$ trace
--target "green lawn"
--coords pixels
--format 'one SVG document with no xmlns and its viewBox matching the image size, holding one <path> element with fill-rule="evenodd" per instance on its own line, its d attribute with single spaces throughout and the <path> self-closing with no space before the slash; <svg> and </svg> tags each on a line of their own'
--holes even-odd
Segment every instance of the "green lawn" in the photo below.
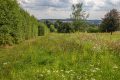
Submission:
<svg viewBox="0 0 120 80">
<path fill-rule="evenodd" d="M 80 33 L 66 34 L 62 34 L 52 33 L 45 36 L 39 37 L 35 39 L 28 41 L 22 42 L 21 44 L 15 45 L 11 47 L 5 48 L 0 48 L 0 80 L 120 80 L 120 34 L 119 32 L 117 33 L 113 33 L 113 35 L 111 35 L 107 33 L 96 33 L 98 34 L 93 33 L 89 34 L 90 33 Z"/>
</svg>

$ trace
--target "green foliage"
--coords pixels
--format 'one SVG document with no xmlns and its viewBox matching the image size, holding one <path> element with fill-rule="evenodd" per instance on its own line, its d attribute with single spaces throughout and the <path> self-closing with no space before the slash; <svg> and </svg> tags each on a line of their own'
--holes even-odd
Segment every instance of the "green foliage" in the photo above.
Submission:
<svg viewBox="0 0 120 80">
<path fill-rule="evenodd" d="M 59 31 L 63 33 L 69 33 L 74 32 L 74 28 L 71 23 L 63 23 L 62 26 L 61 26 Z"/>
<path fill-rule="evenodd" d="M 82 28 L 84 24 L 83 23 L 80 19 L 79 21 L 74 21 L 73 24 L 75 31 L 82 31 Z"/>
<path fill-rule="evenodd" d="M 54 25 L 55 25 L 55 27 L 59 33 L 69 33 L 74 32 L 74 28 L 72 24 L 70 23 L 64 23 L 60 21 L 56 21 Z"/>
<path fill-rule="evenodd" d="M 95 33 L 100 32 L 98 27 L 96 26 L 92 27 L 94 26 L 91 26 L 87 28 L 87 32 L 91 33 Z"/>
<path fill-rule="evenodd" d="M 49 29 L 52 24 L 53 26 L 53 23 L 51 21 L 47 20 L 44 21 L 44 22 L 47 26 Z"/>
<path fill-rule="evenodd" d="M 35 38 L 38 34 L 38 22 L 35 17 L 31 16 L 25 11 L 21 8 L 19 6 L 16 0 L 0 0 L 0 45 L 7 45 L 19 43 L 24 40 L 27 40 L 31 38 Z"/>
<path fill-rule="evenodd" d="M 84 10 L 83 12 L 83 3 L 76 3 L 78 4 L 73 4 L 72 7 L 72 12 L 71 17 L 73 20 L 74 31 L 76 32 L 77 31 L 82 31 L 82 32 L 86 31 L 86 29 L 87 25 L 86 20 L 89 16 L 89 14 L 86 14 Z"/>
<path fill-rule="evenodd" d="M 8 25 L 2 25 L 0 28 L 0 45 L 7 45 L 5 44 L 11 45 L 13 43 L 9 41 L 12 41 L 12 37 L 10 36 L 10 32 L 11 32 L 9 28 L 8 29 Z"/>
<path fill-rule="evenodd" d="M 57 30 L 54 25 L 50 25 L 50 32 L 57 32 Z"/>
<path fill-rule="evenodd" d="M 83 3 L 76 3 L 78 4 L 73 4 L 72 7 L 72 11 L 71 18 L 75 20 L 81 20 L 86 18 L 87 17 L 85 12 L 83 10 Z"/>
<path fill-rule="evenodd" d="M 11 48 L 4 49 L 0 48 L 0 80 L 51 80 L 119 80 L 120 78 L 120 55 L 119 57 L 120 51 L 120 40 L 120 33 L 118 32 L 112 36 L 107 33 L 97 33 L 93 34 L 87 33 L 83 33 L 59 34 L 53 33 L 39 38 L 21 43 Z"/>
<path fill-rule="evenodd" d="M 46 27 L 48 26 L 43 23 L 39 22 L 38 32 L 38 36 L 43 36 L 51 31 L 48 29 L 50 28 Z"/>
<path fill-rule="evenodd" d="M 111 11 L 109 12 L 105 15 L 105 19 L 104 17 L 103 20 L 101 24 L 100 29 L 102 32 L 111 32 L 119 30 L 119 23 L 120 25 L 119 20 L 119 11 L 118 13 L 117 9 L 111 9 L 113 10 L 109 10 Z"/>
</svg>

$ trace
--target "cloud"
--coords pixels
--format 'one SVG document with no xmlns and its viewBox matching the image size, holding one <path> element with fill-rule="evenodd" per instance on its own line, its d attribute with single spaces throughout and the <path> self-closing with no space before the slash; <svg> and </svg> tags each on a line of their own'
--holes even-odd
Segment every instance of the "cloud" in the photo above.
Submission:
<svg viewBox="0 0 120 80">
<path fill-rule="evenodd" d="M 18 0 L 18 1 L 23 8 L 29 12 L 34 15 L 38 18 L 69 18 L 71 12 L 71 8 L 72 4 L 74 4 L 78 2 L 83 2 L 84 4 L 84 10 L 88 12 L 90 15 L 90 19 L 99 19 L 104 16 L 105 13 L 111 9 L 115 8 L 119 10 L 120 10 L 120 5 L 119 7 L 120 1 L 120 0 L 95 0 L 97 1 L 93 0 Z M 96 14 L 93 14 L 94 13 Z"/>
</svg>

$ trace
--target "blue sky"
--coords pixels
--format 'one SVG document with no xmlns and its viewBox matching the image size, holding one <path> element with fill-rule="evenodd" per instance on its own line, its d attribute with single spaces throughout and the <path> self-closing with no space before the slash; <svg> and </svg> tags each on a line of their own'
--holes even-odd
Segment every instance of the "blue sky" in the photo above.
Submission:
<svg viewBox="0 0 120 80">
<path fill-rule="evenodd" d="M 120 0 L 18 0 L 19 4 L 20 2 L 21 7 L 22 7 L 26 10 L 31 14 L 38 18 L 39 19 L 49 19 L 47 18 L 57 19 L 61 18 L 62 19 L 69 18 L 71 13 L 71 8 L 72 4 L 75 4 L 79 2 L 83 2 L 84 3 L 84 7 L 82 8 L 87 12 L 85 13 L 89 13 L 90 15 L 88 19 L 100 19 L 104 17 L 105 13 L 114 8 L 118 9 L 119 12 L 120 10 Z"/>
</svg>

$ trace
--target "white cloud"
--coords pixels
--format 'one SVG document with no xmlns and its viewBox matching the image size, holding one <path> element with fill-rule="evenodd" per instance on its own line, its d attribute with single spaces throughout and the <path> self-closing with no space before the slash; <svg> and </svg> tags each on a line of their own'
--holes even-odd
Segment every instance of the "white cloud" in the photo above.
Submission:
<svg viewBox="0 0 120 80">
<path fill-rule="evenodd" d="M 90 15 L 90 19 L 99 19 L 103 17 L 105 13 L 111 9 L 116 8 L 119 10 L 120 10 L 120 0 L 18 0 L 18 1 L 24 9 L 28 10 L 30 13 L 34 15 L 38 18 L 68 18 L 70 16 L 70 12 L 72 4 L 76 4 L 78 2 L 83 2 L 84 4 L 84 8 Z"/>
</svg>

